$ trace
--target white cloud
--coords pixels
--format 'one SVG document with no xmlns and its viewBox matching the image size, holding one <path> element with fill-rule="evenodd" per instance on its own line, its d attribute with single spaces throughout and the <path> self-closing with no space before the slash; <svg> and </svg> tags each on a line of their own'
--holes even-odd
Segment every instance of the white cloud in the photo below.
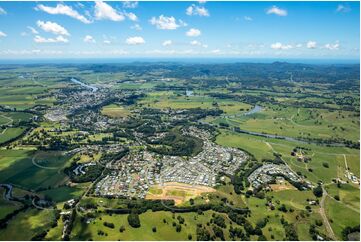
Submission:
<svg viewBox="0 0 361 242">
<path fill-rule="evenodd" d="M 60 35 L 55 38 L 45 38 L 38 35 L 37 34 L 34 38 L 34 41 L 37 43 L 56 43 L 58 42 L 67 43 L 68 41 L 69 40 Z"/>
<path fill-rule="evenodd" d="M 7 34 L 1 31 L 0 32 L 0 39 L 2 37 L 6 37 L 7 35 Z"/>
<path fill-rule="evenodd" d="M 50 32 L 54 34 L 61 35 L 65 35 L 69 36 L 70 35 L 66 29 L 60 25 L 54 22 L 46 21 L 48 22 L 40 21 L 41 20 L 37 21 L 37 25 L 46 32 Z"/>
<path fill-rule="evenodd" d="M 187 36 L 192 37 L 196 37 L 201 35 L 201 31 L 197 29 L 193 28 L 189 29 L 186 33 Z"/>
<path fill-rule="evenodd" d="M 296 44 L 295 47 L 297 48 L 301 48 L 303 46 L 300 42 L 299 44 Z"/>
<path fill-rule="evenodd" d="M 317 42 L 313 41 L 308 41 L 306 45 L 307 48 L 310 49 L 315 49 L 317 46 Z"/>
<path fill-rule="evenodd" d="M 248 16 L 244 16 L 244 20 L 249 21 L 253 21 L 253 18 Z"/>
<path fill-rule="evenodd" d="M 135 24 L 129 28 L 132 28 L 130 29 L 138 30 L 138 31 L 142 30 L 142 28 L 139 24 Z"/>
<path fill-rule="evenodd" d="M 39 32 L 34 28 L 30 26 L 27 26 L 27 27 L 31 32 L 33 34 L 39 34 Z"/>
<path fill-rule="evenodd" d="M 333 44 L 328 43 L 324 45 L 324 48 L 331 50 L 338 50 L 340 46 L 339 41 L 337 41 Z"/>
<path fill-rule="evenodd" d="M 215 49 L 210 52 L 213 54 L 219 54 L 221 51 L 219 49 Z"/>
<path fill-rule="evenodd" d="M 110 44 L 113 43 L 109 40 L 104 40 L 103 43 L 106 44 Z"/>
<path fill-rule="evenodd" d="M 0 9 L 0 15 L 6 15 L 7 13 L 1 6 Z"/>
<path fill-rule="evenodd" d="M 273 49 L 280 50 L 286 50 L 291 49 L 294 47 L 291 45 L 287 44 L 283 44 L 279 42 L 271 44 L 271 48 Z"/>
<path fill-rule="evenodd" d="M 351 10 L 351 8 L 347 5 L 339 4 L 337 7 L 336 11 L 339 12 L 343 13 L 350 12 Z"/>
<path fill-rule="evenodd" d="M 123 21 L 125 18 L 122 14 L 117 12 L 116 10 L 106 3 L 101 1 L 97 1 L 95 4 L 95 18 L 99 20 L 104 20 L 119 21 Z"/>
<path fill-rule="evenodd" d="M 80 14 L 75 10 L 71 7 L 63 4 L 57 4 L 56 7 L 52 7 L 46 6 L 42 4 L 38 4 L 40 5 L 37 5 L 36 9 L 41 10 L 47 13 L 55 15 L 55 14 L 59 14 L 66 15 L 70 17 L 74 18 L 82 22 L 88 24 L 92 22 L 84 16 Z"/>
<path fill-rule="evenodd" d="M 96 43 L 95 39 L 90 35 L 86 35 L 83 40 L 84 42 L 89 43 Z"/>
<path fill-rule="evenodd" d="M 128 18 L 129 19 L 132 21 L 137 21 L 138 20 L 137 16 L 133 13 L 132 12 L 128 13 L 124 12 L 126 13 L 124 13 Z"/>
<path fill-rule="evenodd" d="M 164 46 L 168 46 L 172 45 L 172 41 L 170 40 L 166 40 L 161 44 Z"/>
<path fill-rule="evenodd" d="M 272 6 L 272 7 L 268 9 L 266 13 L 269 14 L 274 14 L 280 16 L 287 16 L 288 14 L 287 10 L 279 8 L 276 6 Z"/>
<path fill-rule="evenodd" d="M 138 6 L 138 2 L 136 1 L 124 1 L 123 3 L 123 7 L 126 8 L 137 8 Z"/>
<path fill-rule="evenodd" d="M 194 46 L 198 46 L 202 45 L 201 42 L 197 41 L 198 40 L 194 40 L 189 43 Z"/>
<path fill-rule="evenodd" d="M 197 6 L 194 4 L 193 4 L 186 9 L 186 14 L 191 16 L 193 15 L 206 16 L 210 16 L 209 11 L 204 7 Z"/>
<path fill-rule="evenodd" d="M 137 45 L 144 44 L 145 42 L 145 41 L 142 37 L 136 36 L 134 37 L 130 37 L 126 39 L 126 44 L 131 45 Z"/>
<path fill-rule="evenodd" d="M 169 30 L 174 30 L 182 26 L 186 26 L 186 22 L 185 24 L 182 20 L 177 21 L 173 16 L 169 17 L 163 16 L 165 15 L 160 15 L 158 18 L 154 17 L 153 17 L 148 21 L 153 25 L 155 25 L 158 29 Z"/>
</svg>

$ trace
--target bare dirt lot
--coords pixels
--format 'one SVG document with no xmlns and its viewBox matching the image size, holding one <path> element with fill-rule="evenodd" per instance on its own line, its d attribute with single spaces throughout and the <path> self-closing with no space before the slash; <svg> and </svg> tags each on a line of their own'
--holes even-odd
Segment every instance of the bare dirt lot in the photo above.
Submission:
<svg viewBox="0 0 361 242">
<path fill-rule="evenodd" d="M 164 183 L 164 185 L 156 185 L 151 188 L 147 194 L 146 199 L 151 199 L 156 200 L 154 199 L 169 200 L 174 200 L 176 205 L 182 204 L 192 198 L 194 198 L 204 193 L 215 192 L 216 190 L 210 187 L 197 185 L 192 185 L 173 182 L 168 183 Z"/>
</svg>

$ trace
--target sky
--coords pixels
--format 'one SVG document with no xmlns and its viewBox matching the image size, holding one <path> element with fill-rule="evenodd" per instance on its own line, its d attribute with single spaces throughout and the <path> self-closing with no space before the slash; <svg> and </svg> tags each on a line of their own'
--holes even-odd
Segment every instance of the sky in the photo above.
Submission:
<svg viewBox="0 0 361 242">
<path fill-rule="evenodd" d="M 211 1 L 177 2 L 119 2 L 52 1 L 6 2 L 0 0 L 0 59 L 53 58 L 156 58 L 160 57 L 165 58 L 274 58 L 317 59 L 359 59 L 360 47 L 360 9 L 359 2 L 218 2 Z"/>
</svg>

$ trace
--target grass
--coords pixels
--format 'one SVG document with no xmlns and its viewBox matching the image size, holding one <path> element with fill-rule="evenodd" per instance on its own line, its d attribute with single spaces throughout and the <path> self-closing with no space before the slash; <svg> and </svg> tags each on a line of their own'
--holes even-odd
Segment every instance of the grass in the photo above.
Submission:
<svg viewBox="0 0 361 242">
<path fill-rule="evenodd" d="M 354 185 L 348 184 L 342 184 L 340 188 L 338 188 L 336 184 L 332 184 L 325 187 L 328 193 L 331 197 L 338 195 L 341 203 L 348 205 L 354 208 L 354 209 L 359 210 L 360 208 L 360 192 L 359 188 L 355 187 Z"/>
<path fill-rule="evenodd" d="M 345 227 L 350 226 L 352 227 L 360 224 L 360 214 L 338 202 L 330 198 L 326 198 L 326 213 L 328 218 L 331 222 L 331 226 L 334 232 L 338 239 L 342 239 L 342 231 Z"/>
<path fill-rule="evenodd" d="M 113 118 L 123 118 L 129 116 L 130 114 L 129 110 L 128 110 L 121 106 L 114 104 L 109 104 L 111 105 L 104 106 L 101 111 L 102 114 Z"/>
<path fill-rule="evenodd" d="M 25 128 L 20 127 L 18 128 L 8 128 L 1 130 L 0 131 L 0 144 L 4 143 L 8 141 L 16 138 L 22 134 L 25 130 Z"/>
<path fill-rule="evenodd" d="M 50 186 L 61 185 L 67 177 L 61 170 L 67 163 L 70 157 L 64 156 L 59 156 L 59 153 L 55 152 L 41 152 L 35 153 L 31 151 L 14 150 L 10 151 L 6 150 L 0 150 L 0 154 L 1 160 L 5 161 L 5 165 L 2 165 L 0 172 L 0 183 L 11 183 L 29 189 L 46 188 Z M 34 154 L 35 156 L 34 161 L 45 167 L 53 168 L 57 167 L 57 169 L 45 169 L 34 165 L 33 160 Z"/>
<path fill-rule="evenodd" d="M 187 213 L 175 214 L 175 218 L 171 218 L 173 213 L 164 211 L 154 212 L 149 211 L 140 215 L 141 227 L 139 228 L 133 228 L 128 225 L 127 219 L 127 215 L 115 215 L 110 216 L 108 215 L 98 214 L 96 219 L 88 224 L 80 222 L 79 215 L 76 220 L 71 238 L 73 240 L 87 240 L 91 239 L 96 240 L 188 240 L 188 234 L 192 234 L 192 239 L 196 240 L 196 227 L 198 223 L 205 224 L 211 219 L 212 211 L 206 211 L 203 216 L 196 213 Z M 173 221 L 178 224 L 178 220 L 176 218 L 179 215 L 186 219 L 181 231 L 177 233 L 172 225 Z M 114 230 L 103 225 L 104 221 L 114 223 L 115 227 Z M 230 221 L 226 215 L 220 214 L 225 218 L 227 229 L 230 225 Z M 108 236 L 102 236 L 97 234 L 98 230 L 103 230 Z M 229 240 L 228 234 L 228 230 L 224 229 L 225 238 Z M 120 226 L 125 226 L 125 231 L 121 233 L 119 230 Z M 157 232 L 152 232 L 152 227 L 156 227 Z M 162 222 L 165 218 L 166 223 Z"/>
<path fill-rule="evenodd" d="M 309 144 L 300 144 L 297 142 L 288 141 L 284 140 L 267 138 L 245 134 L 237 133 L 225 130 L 221 130 L 221 133 L 216 137 L 216 142 L 221 145 L 239 148 L 243 149 L 252 154 L 258 160 L 274 158 L 273 153 L 275 152 L 281 154 L 284 161 L 286 161 L 295 172 L 300 172 L 304 175 L 312 182 L 316 183 L 321 180 L 325 183 L 331 183 L 333 178 L 338 178 L 344 179 L 345 162 L 344 164 L 343 154 L 345 154 L 349 162 L 350 159 L 350 167 L 355 171 L 359 170 L 360 164 L 355 162 L 359 157 L 359 150 L 342 147 L 331 147 Z M 296 146 L 301 146 L 309 149 L 307 156 L 311 158 L 310 162 L 306 163 L 298 161 L 290 153 Z M 325 162 L 329 164 L 329 168 L 322 166 Z"/>
<path fill-rule="evenodd" d="M 20 213 L 8 223 L 6 230 L 2 230 L 0 234 L 0 240 L 31 240 L 31 238 L 42 231 L 50 228 L 50 223 L 54 216 L 54 212 L 50 210 L 44 210 L 30 209 Z"/>
<path fill-rule="evenodd" d="M 58 202 L 64 202 L 73 198 L 77 198 L 81 196 L 83 192 L 83 190 L 79 188 L 75 187 L 71 187 L 63 186 L 61 187 L 52 189 L 40 192 L 42 193 L 39 193 L 45 196 L 50 197 L 53 201 Z"/>
<path fill-rule="evenodd" d="M 328 111 L 321 109 L 298 109 L 290 107 L 284 108 L 276 106 L 265 107 L 260 113 L 245 116 L 241 115 L 234 116 L 227 119 L 221 119 L 214 122 L 227 122 L 242 129 L 256 132 L 280 135 L 292 137 L 296 137 L 326 139 L 341 139 L 345 138 L 356 142 L 360 139 L 359 132 L 359 123 L 358 116 L 355 116 L 356 113 L 345 111 L 335 112 Z"/>
<path fill-rule="evenodd" d="M 14 211 L 20 208 L 21 207 L 21 203 L 13 201 L 8 201 L 4 199 L 3 195 L 5 192 L 5 188 L 1 187 L 0 187 L 0 219 L 4 218 L 7 214 L 9 214 Z"/>
</svg>

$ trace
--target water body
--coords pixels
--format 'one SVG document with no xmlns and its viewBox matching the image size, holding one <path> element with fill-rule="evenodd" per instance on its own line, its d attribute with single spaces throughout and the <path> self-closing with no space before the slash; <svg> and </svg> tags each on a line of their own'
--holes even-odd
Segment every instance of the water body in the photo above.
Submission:
<svg viewBox="0 0 361 242">
<path fill-rule="evenodd" d="M 260 106 L 258 105 L 255 105 L 251 110 L 243 114 L 245 115 L 249 115 L 260 112 L 264 109 Z"/>
<path fill-rule="evenodd" d="M 92 92 L 96 92 L 98 89 L 97 87 L 90 85 L 84 83 L 74 78 L 71 78 L 70 80 L 75 83 L 87 88 L 92 90 Z"/>
</svg>

